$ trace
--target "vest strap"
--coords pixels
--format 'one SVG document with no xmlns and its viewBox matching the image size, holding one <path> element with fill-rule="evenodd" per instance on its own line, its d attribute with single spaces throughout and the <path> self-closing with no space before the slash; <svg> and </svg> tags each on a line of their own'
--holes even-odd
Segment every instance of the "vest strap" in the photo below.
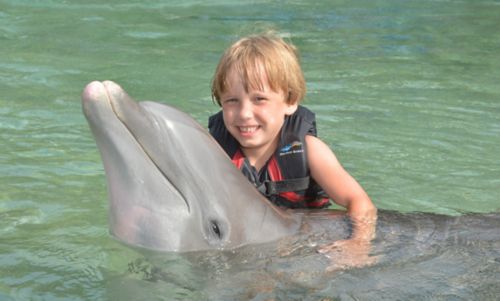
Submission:
<svg viewBox="0 0 500 301">
<path fill-rule="evenodd" d="M 306 176 L 308 177 L 297 178 L 278 181 L 265 181 L 257 187 L 259 191 L 267 196 L 272 195 L 276 195 L 280 193 L 292 191 L 306 190 L 309 186 L 310 181 L 310 177 Z"/>
</svg>

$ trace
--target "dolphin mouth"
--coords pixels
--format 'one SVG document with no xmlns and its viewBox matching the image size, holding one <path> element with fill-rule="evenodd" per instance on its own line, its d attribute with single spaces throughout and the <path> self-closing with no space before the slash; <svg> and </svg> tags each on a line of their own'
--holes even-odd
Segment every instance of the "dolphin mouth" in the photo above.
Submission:
<svg viewBox="0 0 500 301">
<path fill-rule="evenodd" d="M 147 172 L 151 172 L 152 166 L 164 179 L 169 185 L 168 189 L 179 197 L 175 199 L 182 199 L 188 214 L 191 210 L 190 205 L 186 197 L 181 190 L 176 187 L 175 182 L 169 177 L 168 173 L 161 168 L 141 139 L 141 135 L 136 133 L 134 129 L 141 125 L 154 127 L 154 123 L 148 111 L 135 101 L 117 84 L 111 81 L 93 81 L 86 86 L 82 94 L 82 104 L 84 113 L 90 124 L 95 136 L 95 132 L 108 132 L 106 140 L 112 141 L 117 139 L 126 140 L 135 145 L 136 151 L 142 155 L 143 159 L 149 162 L 151 166 Z M 102 154 L 104 156 L 99 139 L 95 139 Z M 113 126 L 108 130 L 108 125 L 112 124 Z M 111 184 L 112 180 L 107 182 Z"/>
</svg>

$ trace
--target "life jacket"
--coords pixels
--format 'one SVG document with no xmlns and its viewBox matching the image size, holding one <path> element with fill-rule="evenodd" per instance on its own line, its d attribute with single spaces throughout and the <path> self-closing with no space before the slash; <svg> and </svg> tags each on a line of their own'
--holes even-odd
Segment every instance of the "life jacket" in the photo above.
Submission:
<svg viewBox="0 0 500 301">
<path fill-rule="evenodd" d="M 305 135 L 317 136 L 315 114 L 304 107 L 299 106 L 295 113 L 286 117 L 280 133 L 280 137 L 277 149 L 259 173 L 250 163 L 241 150 L 238 142 L 229 132 L 224 125 L 222 111 L 210 116 L 208 125 L 210 133 L 226 152 L 239 170 L 256 186 L 259 191 L 276 205 L 289 208 L 323 208 L 329 206 L 329 199 L 310 176 L 305 145 Z"/>
</svg>

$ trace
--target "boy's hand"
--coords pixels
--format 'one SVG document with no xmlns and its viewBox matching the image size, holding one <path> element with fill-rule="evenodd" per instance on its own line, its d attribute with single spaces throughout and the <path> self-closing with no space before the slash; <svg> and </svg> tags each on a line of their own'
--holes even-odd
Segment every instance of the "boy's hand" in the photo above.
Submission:
<svg viewBox="0 0 500 301">
<path fill-rule="evenodd" d="M 353 228 L 351 239 L 339 240 L 329 244 L 318 247 L 318 252 L 323 254 L 332 261 L 327 269 L 327 271 L 341 270 L 356 267 L 361 267 L 375 264 L 378 260 L 380 256 L 371 256 L 371 241 L 375 238 L 376 222 L 377 218 L 376 209 L 366 211 L 362 217 L 350 215 L 350 217 Z"/>
<path fill-rule="evenodd" d="M 342 270 L 350 268 L 357 268 L 372 265 L 378 261 L 379 257 L 370 255 L 371 248 L 371 244 L 369 240 L 361 239 L 349 239 L 343 240 L 336 241 L 330 244 L 319 246 L 318 252 L 329 258 L 331 263 L 327 268 L 328 272 Z"/>
</svg>

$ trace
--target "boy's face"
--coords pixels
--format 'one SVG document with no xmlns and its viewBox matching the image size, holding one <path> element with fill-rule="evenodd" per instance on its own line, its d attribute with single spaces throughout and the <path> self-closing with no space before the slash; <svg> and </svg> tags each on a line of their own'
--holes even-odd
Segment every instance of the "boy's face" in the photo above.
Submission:
<svg viewBox="0 0 500 301">
<path fill-rule="evenodd" d="M 245 91 L 244 85 L 238 73 L 230 70 L 227 76 L 227 89 L 220 97 L 223 113 L 224 124 L 228 130 L 239 143 L 243 151 L 247 156 L 251 153 L 256 155 L 261 154 L 268 153 L 270 149 L 275 150 L 279 139 L 279 134 L 284 121 L 285 115 L 290 115 L 294 113 L 297 108 L 297 104 L 287 104 L 285 93 L 282 91 L 277 92 L 270 89 L 267 78 L 263 71 L 261 76 L 262 90 L 249 88 L 249 92 Z"/>
</svg>

